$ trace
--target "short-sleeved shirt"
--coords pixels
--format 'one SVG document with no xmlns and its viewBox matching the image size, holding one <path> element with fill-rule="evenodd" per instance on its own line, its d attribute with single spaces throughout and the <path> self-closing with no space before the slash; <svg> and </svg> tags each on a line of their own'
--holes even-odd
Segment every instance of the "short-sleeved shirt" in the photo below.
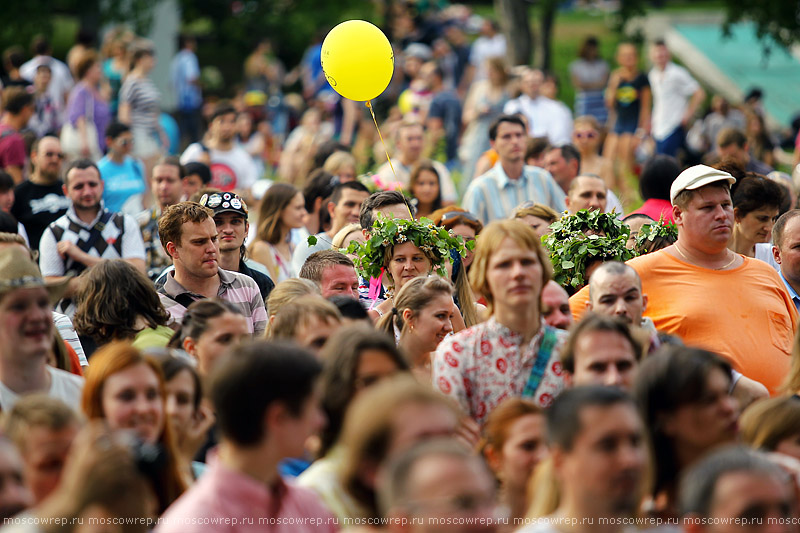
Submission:
<svg viewBox="0 0 800 533">
<path fill-rule="evenodd" d="M 742 266 L 729 270 L 711 270 L 689 264 L 662 250 L 628 261 L 641 277 L 643 294 L 648 294 L 648 305 L 645 315 L 652 319 L 657 330 L 680 336 L 684 342 L 716 352 L 730 360 L 734 368 L 749 378 L 764 384 L 772 395 L 776 393 L 789 372 L 793 340 L 798 320 L 795 306 L 778 273 L 764 262 L 744 257 Z"/>
<path fill-rule="evenodd" d="M 81 395 L 84 382 L 84 378 L 56 368 L 46 365 L 46 369 L 50 375 L 51 383 L 49 390 L 46 392 L 47 396 L 60 400 L 76 411 L 80 411 L 81 403 Z M 6 413 L 11 410 L 21 396 L 8 388 L 4 383 L 0 382 L 0 410 Z"/>
<path fill-rule="evenodd" d="M 250 155 L 240 146 L 235 146 L 229 150 L 225 151 L 214 149 L 208 149 L 212 179 L 209 187 L 217 188 L 223 191 L 244 190 L 249 190 L 258 178 L 258 170 Z M 205 151 L 202 145 L 198 143 L 193 143 L 186 148 L 180 159 L 182 164 L 200 160 L 200 158 Z"/>
<path fill-rule="evenodd" d="M 649 72 L 648 77 L 653 97 L 652 129 L 653 137 L 657 140 L 664 140 L 678 128 L 688 107 L 688 100 L 700 87 L 698 83 L 685 68 L 669 62 L 663 71 L 654 68 Z"/>
<path fill-rule="evenodd" d="M 263 299 L 258 286 L 253 279 L 245 275 L 220 269 L 218 271 L 220 282 L 217 298 L 228 301 L 238 307 L 248 322 L 248 329 L 257 337 L 261 336 L 266 328 L 267 317 Z M 167 274 L 165 284 L 157 290 L 162 303 L 166 310 L 175 321 L 180 323 L 186 311 L 186 307 L 178 301 L 184 295 L 193 301 L 201 300 L 205 297 L 188 290 L 175 280 L 174 271 Z"/>
<path fill-rule="evenodd" d="M 536 362 L 546 329 L 552 329 L 542 321 L 540 330 L 525 346 L 521 345 L 522 335 L 497 322 L 493 316 L 487 321 L 452 335 L 440 343 L 433 358 L 433 383 L 440 391 L 456 400 L 466 413 L 482 425 L 492 410 L 507 398 L 522 396 Z M 559 355 L 568 333 L 560 330 L 554 330 L 557 340 L 533 399 L 542 407 L 547 407 L 564 387 L 564 375 Z"/>
<path fill-rule="evenodd" d="M 130 125 L 132 129 L 153 132 L 158 130 L 160 110 L 160 92 L 150 78 L 134 78 L 129 76 L 122 85 L 119 94 L 119 102 L 130 104 Z"/>
<path fill-rule="evenodd" d="M 15 188 L 15 200 L 10 213 L 24 226 L 32 249 L 38 250 L 41 237 L 48 225 L 67 213 L 72 201 L 63 194 L 63 184 L 60 180 L 50 185 L 37 184 L 30 181 L 24 181 Z"/>
<path fill-rule="evenodd" d="M 199 109 L 202 104 L 202 96 L 200 88 L 195 82 L 200 76 L 200 71 L 197 56 L 190 50 L 185 49 L 178 52 L 173 61 L 171 67 L 171 73 L 173 89 L 175 92 L 177 103 L 177 108 L 182 111 Z"/>
<path fill-rule="evenodd" d="M 508 177 L 502 166 L 502 162 L 498 161 L 490 170 L 473 181 L 468 188 L 463 201 L 463 207 L 480 218 L 484 225 L 494 220 L 505 219 L 509 217 L 515 207 L 528 201 L 544 204 L 549 206 L 558 212 L 562 212 L 566 209 L 565 200 L 565 194 L 548 172 L 540 168 L 531 166 L 524 166 L 522 174 L 519 178 L 513 180 Z"/>
<path fill-rule="evenodd" d="M 451 90 L 445 90 L 436 93 L 431 101 L 428 113 L 428 118 L 437 118 L 441 120 L 444 128 L 446 145 L 446 155 L 449 162 L 457 158 L 458 142 L 460 135 L 462 119 L 462 108 L 461 103 L 456 93 Z"/>
<path fill-rule="evenodd" d="M 106 154 L 97 164 L 102 179 L 104 184 L 103 199 L 106 208 L 114 212 L 122 212 L 133 214 L 141 211 L 141 198 L 146 189 L 144 165 L 138 160 L 127 155 L 121 165 L 113 161 Z M 138 211 L 135 205 L 131 205 L 138 199 Z"/>
<path fill-rule="evenodd" d="M 8 125 L 4 124 L 0 124 L 0 169 L 4 169 L 8 167 L 13 167 L 24 168 L 26 160 L 26 155 L 25 144 L 23 138 L 15 129 Z"/>
<path fill-rule="evenodd" d="M 641 95 L 642 91 L 645 87 L 649 87 L 649 82 L 647 76 L 643 73 L 639 73 L 631 80 L 620 80 L 614 95 L 614 105 L 617 115 L 617 120 L 621 122 L 638 122 L 641 105 Z"/>
</svg>

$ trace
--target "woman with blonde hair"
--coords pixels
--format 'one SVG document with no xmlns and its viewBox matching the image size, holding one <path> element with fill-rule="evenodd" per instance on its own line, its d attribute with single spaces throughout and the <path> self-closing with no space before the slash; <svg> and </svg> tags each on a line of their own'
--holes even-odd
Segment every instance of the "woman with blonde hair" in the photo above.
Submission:
<svg viewBox="0 0 800 533">
<path fill-rule="evenodd" d="M 800 459 L 800 398 L 794 395 L 783 397 L 765 399 L 751 404 L 742 414 L 739 419 L 740 432 L 741 440 L 751 448 L 779 453 Z"/>
<path fill-rule="evenodd" d="M 342 151 L 336 151 L 327 158 L 322 168 L 339 179 L 339 183 L 344 183 L 356 180 L 356 160 L 354 156 L 348 152 Z"/>
<path fill-rule="evenodd" d="M 297 272 L 292 271 L 291 260 L 295 248 L 290 239 L 290 233 L 292 229 L 298 229 L 303 227 L 307 214 L 303 194 L 293 185 L 286 183 L 276 183 L 269 188 L 261 203 L 259 210 L 259 219 L 256 239 L 249 247 L 249 252 L 252 259 L 266 266 L 272 279 L 277 283 L 296 276 Z"/>
<path fill-rule="evenodd" d="M 359 223 L 351 223 L 340 229 L 333 238 L 331 248 L 338 251 L 349 247 L 350 243 L 355 241 L 361 243 L 366 242 L 361 227 Z"/>
<path fill-rule="evenodd" d="M 404 352 L 416 376 L 423 382 L 430 382 L 431 354 L 445 337 L 453 331 L 452 321 L 454 306 L 452 296 L 454 288 L 450 282 L 438 276 L 417 277 L 404 285 L 394 298 L 394 307 L 378 321 L 376 328 L 396 337 L 399 346 Z"/>
<path fill-rule="evenodd" d="M 462 409 L 480 425 L 486 422 L 488 414 L 506 398 L 516 396 L 531 397 L 539 406 L 546 407 L 564 386 L 559 363 L 559 354 L 567 333 L 546 325 L 541 312 L 541 293 L 544 286 L 551 278 L 551 266 L 538 236 L 530 227 L 513 220 L 498 220 L 491 223 L 482 231 L 469 277 L 473 290 L 485 298 L 490 316 L 488 320 L 445 339 L 435 351 L 433 366 L 434 383 L 442 393 L 457 400 Z M 460 363 L 453 367 L 452 360 Z"/>
<path fill-rule="evenodd" d="M 537 203 L 527 202 L 517 207 L 512 214 L 511 218 L 520 220 L 531 227 L 540 238 L 549 232 L 549 226 L 560 218 L 560 214 L 547 205 Z"/>
</svg>

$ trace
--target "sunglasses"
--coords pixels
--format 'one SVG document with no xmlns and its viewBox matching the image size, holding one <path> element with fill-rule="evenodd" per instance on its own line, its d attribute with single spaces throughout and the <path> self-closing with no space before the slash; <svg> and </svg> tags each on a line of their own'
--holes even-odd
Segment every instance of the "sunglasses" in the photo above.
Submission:
<svg viewBox="0 0 800 533">
<path fill-rule="evenodd" d="M 451 211 L 444 214 L 441 219 L 441 223 L 448 222 L 446 221 L 462 218 L 478 223 L 480 223 L 479 219 L 474 215 L 468 212 L 464 211 Z"/>
</svg>

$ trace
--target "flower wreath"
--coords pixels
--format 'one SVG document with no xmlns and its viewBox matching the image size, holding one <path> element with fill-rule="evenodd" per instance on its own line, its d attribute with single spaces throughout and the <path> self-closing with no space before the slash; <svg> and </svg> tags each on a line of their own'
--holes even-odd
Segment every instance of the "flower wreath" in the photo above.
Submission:
<svg viewBox="0 0 800 533">
<path fill-rule="evenodd" d="M 430 219 L 424 218 L 413 220 L 389 218 L 379 213 L 373 224 L 369 240 L 363 243 L 353 241 L 343 253 L 358 255 L 355 264 L 359 274 L 366 278 L 380 278 L 384 272 L 383 263 L 387 247 L 409 241 L 434 260 L 432 266 L 440 276 L 446 277 L 445 260 L 453 250 L 463 257 L 468 249 L 474 249 L 474 241 L 465 245 L 461 237 L 454 235 L 452 231 L 435 225 Z"/>
<path fill-rule="evenodd" d="M 663 238 L 670 242 L 677 240 L 678 234 L 677 227 L 671 222 L 666 222 L 662 214 L 659 220 L 643 225 L 635 237 L 635 250 L 642 250 L 647 242 L 652 242 L 659 238 Z"/>
</svg>

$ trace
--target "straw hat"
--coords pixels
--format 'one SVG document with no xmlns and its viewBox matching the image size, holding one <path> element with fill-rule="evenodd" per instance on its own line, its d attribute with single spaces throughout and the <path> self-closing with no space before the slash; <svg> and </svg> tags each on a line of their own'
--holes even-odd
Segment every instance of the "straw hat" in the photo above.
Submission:
<svg viewBox="0 0 800 533">
<path fill-rule="evenodd" d="M 45 282 L 38 267 L 31 258 L 29 252 L 20 245 L 8 245 L 0 247 L 0 295 L 4 295 L 10 291 L 27 288 L 44 288 L 48 291 L 51 303 L 55 303 L 61 300 L 67 287 L 68 279 L 57 282 Z"/>
</svg>

